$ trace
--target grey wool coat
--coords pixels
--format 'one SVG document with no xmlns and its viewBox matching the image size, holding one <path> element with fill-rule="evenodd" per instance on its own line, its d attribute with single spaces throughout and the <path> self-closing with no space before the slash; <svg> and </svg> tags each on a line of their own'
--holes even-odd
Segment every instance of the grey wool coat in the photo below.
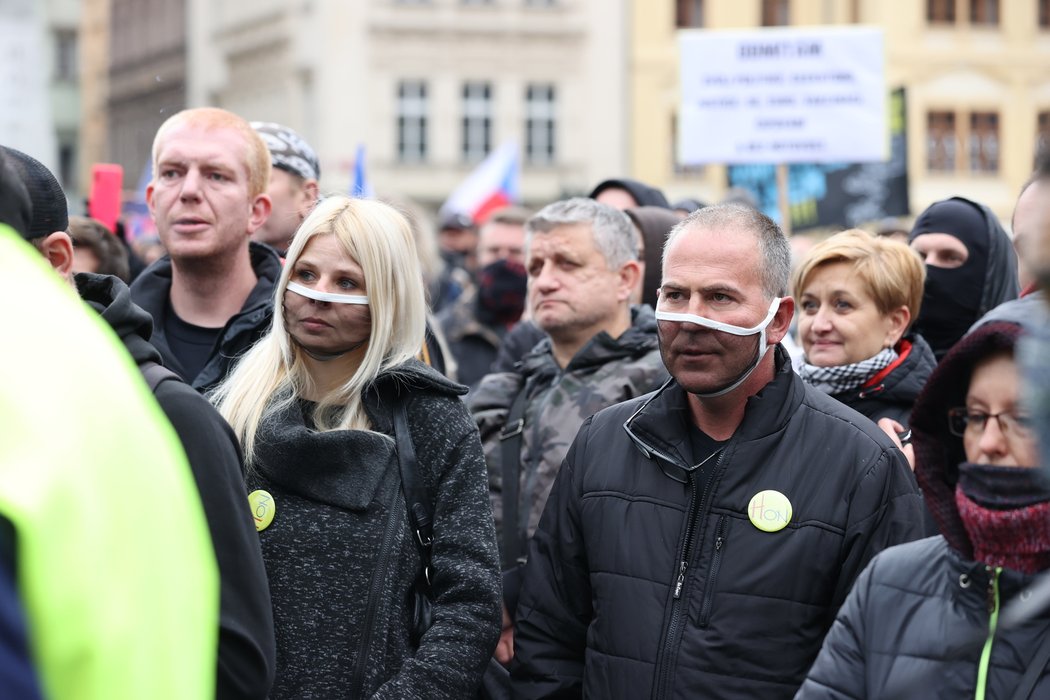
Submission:
<svg viewBox="0 0 1050 700">
<path fill-rule="evenodd" d="M 318 432 L 311 429 L 310 405 L 299 401 L 260 424 L 256 461 L 248 476 L 249 490 L 266 489 L 274 499 L 275 519 L 259 533 L 273 602 L 277 652 L 277 676 L 271 698 L 386 698 L 402 700 L 429 698 L 467 699 L 473 695 L 497 641 L 501 625 L 501 585 L 493 521 L 486 488 L 486 469 L 476 426 L 458 396 L 466 390 L 414 360 L 378 378 L 363 395 L 375 432 L 359 430 Z M 412 588 L 422 565 L 408 521 L 393 434 L 393 397 L 408 391 L 408 423 L 424 486 L 433 496 L 434 513 L 432 569 L 433 624 L 415 649 L 410 642 Z M 380 556 L 385 541 L 390 541 L 392 556 Z"/>
</svg>

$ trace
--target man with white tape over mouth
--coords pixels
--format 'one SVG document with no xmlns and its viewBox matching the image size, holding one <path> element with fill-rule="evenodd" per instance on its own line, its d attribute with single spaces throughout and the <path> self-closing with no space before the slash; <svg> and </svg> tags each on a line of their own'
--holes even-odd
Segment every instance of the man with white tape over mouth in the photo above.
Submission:
<svg viewBox="0 0 1050 700">
<path fill-rule="evenodd" d="M 753 209 L 729 203 L 697 211 L 673 229 L 664 248 L 662 283 L 656 312 L 662 359 L 672 378 L 658 391 L 602 410 L 583 425 L 563 464 L 530 548 L 516 624 L 514 683 L 518 697 L 791 698 L 799 687 L 855 577 L 877 551 L 923 535 L 921 503 L 915 480 L 902 454 L 871 421 L 801 382 L 780 342 L 787 332 L 795 302 L 786 294 L 790 265 L 789 242 L 774 221 Z"/>
</svg>

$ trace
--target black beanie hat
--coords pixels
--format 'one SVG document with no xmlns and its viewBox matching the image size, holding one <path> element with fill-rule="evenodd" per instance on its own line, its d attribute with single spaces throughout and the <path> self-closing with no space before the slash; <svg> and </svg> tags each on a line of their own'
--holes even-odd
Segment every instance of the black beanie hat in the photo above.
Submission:
<svg viewBox="0 0 1050 700">
<path fill-rule="evenodd" d="M 54 175 L 40 162 L 28 155 L 10 147 L 0 146 L 0 150 L 6 157 L 7 163 L 11 166 L 28 193 L 32 211 L 31 219 L 27 230 L 21 231 L 27 240 L 43 237 L 58 231 L 66 231 L 68 227 L 68 214 L 65 194 Z"/>
<path fill-rule="evenodd" d="M 18 173 L 4 149 L 0 148 L 0 223 L 8 225 L 24 237 L 27 237 L 32 217 L 32 208 L 28 193 Z"/>
</svg>

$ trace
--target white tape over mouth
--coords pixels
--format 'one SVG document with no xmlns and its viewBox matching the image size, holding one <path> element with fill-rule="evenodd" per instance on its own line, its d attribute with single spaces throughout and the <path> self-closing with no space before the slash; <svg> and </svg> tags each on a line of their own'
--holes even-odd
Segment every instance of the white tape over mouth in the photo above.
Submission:
<svg viewBox="0 0 1050 700">
<path fill-rule="evenodd" d="M 349 304 L 368 305 L 369 301 L 367 296 L 363 295 L 351 295 L 320 292 L 309 288 L 294 282 L 289 282 L 287 286 L 287 290 L 304 297 L 318 301 L 334 303 Z"/>
<path fill-rule="evenodd" d="M 766 316 L 759 324 L 750 328 L 745 328 L 712 320 L 692 314 L 667 312 L 658 310 L 655 314 L 657 320 L 692 323 L 713 330 L 720 331 L 739 336 L 745 336 L 759 334 L 758 345 L 755 360 L 733 381 L 726 386 L 718 390 L 704 393 L 692 392 L 697 396 L 703 398 L 712 398 L 724 395 L 740 386 L 752 373 L 759 365 L 770 347 L 766 343 L 766 329 L 779 308 L 782 298 L 774 298 Z"/>
<path fill-rule="evenodd" d="M 751 328 L 746 328 L 716 321 L 692 314 L 684 313 L 676 313 L 658 310 L 654 313 L 657 320 L 692 323 L 709 329 L 728 333 L 739 336 L 753 335 L 762 331 L 767 327 L 779 308 L 781 298 L 774 298 L 766 316 L 761 322 Z"/>
</svg>

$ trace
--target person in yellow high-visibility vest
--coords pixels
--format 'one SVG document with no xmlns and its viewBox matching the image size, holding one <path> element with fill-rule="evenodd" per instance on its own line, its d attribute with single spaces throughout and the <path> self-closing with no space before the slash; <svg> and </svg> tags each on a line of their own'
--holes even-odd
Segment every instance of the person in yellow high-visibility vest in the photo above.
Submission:
<svg viewBox="0 0 1050 700">
<path fill-rule="evenodd" d="M 46 698 L 58 700 L 191 699 L 214 697 L 219 599 L 217 568 L 201 503 L 179 441 L 118 338 L 50 269 L 45 260 L 0 218 L 0 323 L 4 329 L 0 360 L 0 566 L 13 572 L 28 626 L 31 656 Z"/>
</svg>

